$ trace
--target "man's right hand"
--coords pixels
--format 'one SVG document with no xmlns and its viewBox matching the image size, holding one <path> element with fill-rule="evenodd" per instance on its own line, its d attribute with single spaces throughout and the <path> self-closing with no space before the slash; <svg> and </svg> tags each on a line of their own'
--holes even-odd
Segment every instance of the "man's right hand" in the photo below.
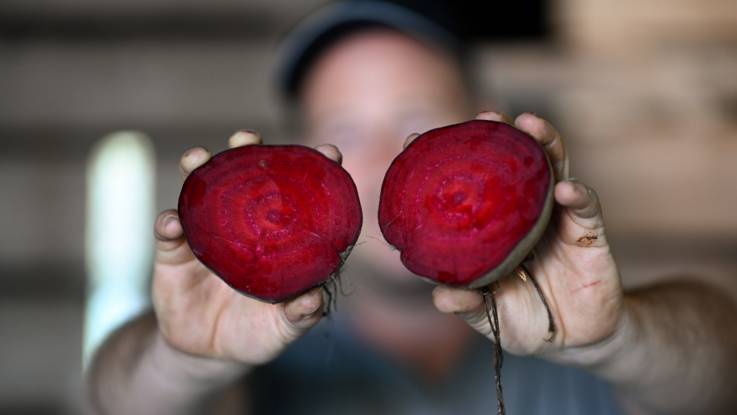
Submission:
<svg viewBox="0 0 737 415">
<path fill-rule="evenodd" d="M 273 359 L 289 344 L 318 322 L 322 316 L 323 298 L 320 288 L 315 288 L 287 302 L 280 304 L 269 304 L 244 296 L 231 288 L 195 258 L 184 236 L 176 210 L 166 210 L 159 215 L 154 226 L 157 239 L 152 291 L 154 307 L 161 333 L 169 346 L 191 355 L 236 361 L 251 366 L 265 363 Z M 192 171 L 209 160 L 211 155 L 205 148 L 195 147 L 185 152 L 180 161 L 180 168 L 185 177 Z M 243 131 L 231 136 L 228 146 L 235 147 L 262 143 L 260 137 L 251 132 Z M 315 148 L 332 160 L 340 162 L 341 156 L 337 148 L 331 145 L 323 145 Z"/>
</svg>

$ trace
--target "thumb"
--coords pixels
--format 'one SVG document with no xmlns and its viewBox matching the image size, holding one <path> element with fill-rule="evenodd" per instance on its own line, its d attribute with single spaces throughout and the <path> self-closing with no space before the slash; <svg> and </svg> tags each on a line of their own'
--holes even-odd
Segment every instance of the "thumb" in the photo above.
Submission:
<svg viewBox="0 0 737 415">
<path fill-rule="evenodd" d="M 491 329 L 487 315 L 484 300 L 482 294 L 476 290 L 449 287 L 440 285 L 433 290 L 433 301 L 436 308 L 443 313 L 452 313 L 457 315 L 465 321 L 475 330 L 493 340 Z"/>
<path fill-rule="evenodd" d="M 492 328 L 492 322 L 498 318 L 501 344 L 507 351 L 516 354 L 527 355 L 537 353 L 550 345 L 550 315 L 545 302 L 541 300 L 534 283 L 528 283 L 514 276 L 510 276 L 499 281 L 490 294 L 490 305 L 479 291 L 442 286 L 437 286 L 433 292 L 433 300 L 439 311 L 458 315 L 470 326 L 493 342 L 495 338 Z M 493 317 L 493 304 L 495 300 L 497 308 L 497 317 Z M 487 312 L 487 306 L 492 310 Z"/>
<path fill-rule="evenodd" d="M 296 339 L 308 329 L 312 327 L 318 323 L 322 316 L 324 302 L 321 287 L 317 287 L 287 302 L 278 305 L 283 328 L 282 333 L 285 342 L 290 342 Z"/>
<path fill-rule="evenodd" d="M 160 213 L 155 222 L 154 227 L 154 231 L 156 242 L 156 263 L 170 265 L 185 263 L 195 258 L 186 242 L 181 224 L 178 217 L 177 211 L 173 209 L 169 209 Z"/>
<path fill-rule="evenodd" d="M 555 200 L 565 209 L 563 219 L 560 224 L 560 237 L 566 243 L 584 247 L 600 247 L 606 245 L 603 217 L 601 207 L 597 193 L 591 188 L 575 179 L 570 179 L 557 183 L 555 190 Z"/>
</svg>

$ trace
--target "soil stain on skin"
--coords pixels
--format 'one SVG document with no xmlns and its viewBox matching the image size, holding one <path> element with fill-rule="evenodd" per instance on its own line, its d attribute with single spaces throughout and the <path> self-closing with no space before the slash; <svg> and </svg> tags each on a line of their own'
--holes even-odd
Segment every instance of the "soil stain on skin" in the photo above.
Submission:
<svg viewBox="0 0 737 415">
<path fill-rule="evenodd" d="M 583 247 L 588 247 L 592 245 L 598 238 L 598 236 L 594 234 L 587 234 L 577 239 L 576 244 Z"/>
</svg>

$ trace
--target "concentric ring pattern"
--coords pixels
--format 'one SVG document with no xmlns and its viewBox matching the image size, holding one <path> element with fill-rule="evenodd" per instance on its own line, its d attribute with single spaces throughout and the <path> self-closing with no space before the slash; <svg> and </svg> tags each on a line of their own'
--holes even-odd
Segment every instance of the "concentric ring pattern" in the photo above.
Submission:
<svg viewBox="0 0 737 415">
<path fill-rule="evenodd" d="M 348 173 L 337 163 L 310 148 L 302 146 L 281 146 L 251 145 L 222 152 L 190 174 L 183 185 L 179 200 L 179 214 L 186 237 L 195 256 L 233 288 L 247 295 L 271 302 L 282 302 L 326 281 L 341 266 L 341 254 L 356 242 L 361 227 L 362 213 L 355 185 Z"/>
<path fill-rule="evenodd" d="M 535 226 L 543 211 L 552 183 L 549 165 L 543 149 L 529 135 L 506 124 L 489 121 L 476 120 L 428 131 L 419 137 L 393 161 L 384 179 L 379 210 L 379 223 L 386 240 L 400 251 L 402 262 L 412 272 L 444 284 L 464 286 L 485 275 L 501 264 Z"/>
</svg>

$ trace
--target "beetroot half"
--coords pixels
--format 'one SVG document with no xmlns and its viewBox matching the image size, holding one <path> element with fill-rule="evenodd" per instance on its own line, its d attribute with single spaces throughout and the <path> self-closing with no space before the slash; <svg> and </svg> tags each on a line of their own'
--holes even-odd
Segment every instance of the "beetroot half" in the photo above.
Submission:
<svg viewBox="0 0 737 415">
<path fill-rule="evenodd" d="M 339 269 L 358 237 L 362 223 L 362 213 L 355 184 L 347 172 L 337 163 L 308 147 L 292 145 L 280 146 L 250 145 L 221 152 L 188 176 L 180 193 L 178 208 L 183 230 L 194 255 L 231 287 L 244 294 L 268 302 L 283 302 L 325 282 Z"/>
<path fill-rule="evenodd" d="M 428 131 L 417 138 L 393 161 L 384 178 L 379 208 L 379 225 L 386 240 L 400 251 L 403 264 L 412 272 L 437 283 L 472 288 L 482 287 L 510 273 L 526 256 L 544 232 L 552 212 L 554 179 L 551 166 L 543 149 L 531 136 L 506 124 L 492 121 L 474 120 Z"/>
</svg>

